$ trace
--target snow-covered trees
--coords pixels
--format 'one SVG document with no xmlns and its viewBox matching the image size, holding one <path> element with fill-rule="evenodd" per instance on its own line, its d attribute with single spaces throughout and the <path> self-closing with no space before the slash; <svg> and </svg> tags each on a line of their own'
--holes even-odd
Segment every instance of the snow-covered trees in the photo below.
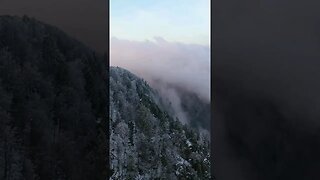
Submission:
<svg viewBox="0 0 320 180">
<path fill-rule="evenodd" d="M 110 67 L 110 117 L 112 120 L 110 126 L 111 136 L 110 149 L 110 157 L 113 173 L 111 179 L 206 179 L 210 179 L 210 164 L 208 160 L 210 158 L 209 141 L 201 136 L 199 132 L 191 128 L 187 125 L 182 125 L 178 120 L 174 120 L 171 116 L 165 109 L 163 101 L 159 95 L 143 80 L 137 77 L 128 71 L 117 67 Z"/>
</svg>

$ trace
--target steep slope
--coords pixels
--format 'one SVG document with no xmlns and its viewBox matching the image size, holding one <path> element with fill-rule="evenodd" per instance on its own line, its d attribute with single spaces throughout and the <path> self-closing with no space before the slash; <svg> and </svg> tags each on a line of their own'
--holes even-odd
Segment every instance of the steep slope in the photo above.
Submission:
<svg viewBox="0 0 320 180">
<path fill-rule="evenodd" d="M 128 71 L 118 67 L 111 67 L 110 72 L 110 160 L 112 172 L 113 173 L 111 179 L 168 179 L 172 180 L 177 179 L 210 179 L 210 159 L 209 142 L 208 137 L 201 136 L 198 132 L 188 127 L 188 125 L 182 125 L 168 110 L 167 103 L 143 80 Z"/>
<path fill-rule="evenodd" d="M 204 129 L 208 131 L 210 131 L 210 119 L 211 121 L 210 113 L 211 115 L 210 103 L 206 102 L 205 102 L 198 97 L 195 93 L 184 91 L 180 91 L 181 97 L 181 102 L 183 110 L 186 112 L 189 118 L 189 122 L 192 127 Z"/>
<path fill-rule="evenodd" d="M 105 151 L 107 143 L 106 136 L 106 112 L 107 106 L 105 68 L 104 59 L 93 51 L 56 28 L 27 17 L 0 16 L 0 179 L 80 179 L 105 179 L 107 171 L 106 160 L 107 153 Z"/>
<path fill-rule="evenodd" d="M 210 107 L 210 102 L 207 100 L 201 99 L 198 94 L 191 90 L 189 90 L 182 86 L 181 85 L 164 82 L 163 80 L 157 79 L 152 79 L 150 86 L 158 91 L 161 97 L 169 102 L 171 107 L 170 107 L 165 110 L 172 112 L 172 116 L 178 116 L 182 122 L 188 123 L 193 128 L 198 128 L 206 131 L 201 132 L 210 132 L 210 123 L 211 119 L 210 114 L 211 114 Z"/>
</svg>

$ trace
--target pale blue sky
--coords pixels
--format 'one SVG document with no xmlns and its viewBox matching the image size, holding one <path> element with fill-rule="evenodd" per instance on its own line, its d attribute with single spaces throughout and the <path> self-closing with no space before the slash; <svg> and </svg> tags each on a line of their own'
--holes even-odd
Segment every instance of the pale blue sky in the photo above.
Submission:
<svg viewBox="0 0 320 180">
<path fill-rule="evenodd" d="M 154 37 L 161 37 L 168 41 L 186 43 L 208 45 L 210 44 L 210 0 L 110 0 L 110 33 L 111 37 L 116 37 L 122 39 L 132 40 L 137 41 L 154 40 Z"/>
</svg>

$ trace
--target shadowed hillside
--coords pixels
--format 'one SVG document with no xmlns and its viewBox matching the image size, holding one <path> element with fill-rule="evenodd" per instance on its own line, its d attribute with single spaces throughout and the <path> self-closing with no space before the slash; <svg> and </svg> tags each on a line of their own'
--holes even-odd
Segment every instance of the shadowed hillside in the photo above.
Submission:
<svg viewBox="0 0 320 180">
<path fill-rule="evenodd" d="M 107 131 L 106 118 L 107 103 L 106 88 L 105 59 L 101 56 L 56 28 L 27 17 L 0 16 L 0 23 L 0 179 L 72 179 L 76 180 L 101 179 L 105 180 L 107 175 L 106 148 L 107 142 L 106 135 Z"/>
</svg>

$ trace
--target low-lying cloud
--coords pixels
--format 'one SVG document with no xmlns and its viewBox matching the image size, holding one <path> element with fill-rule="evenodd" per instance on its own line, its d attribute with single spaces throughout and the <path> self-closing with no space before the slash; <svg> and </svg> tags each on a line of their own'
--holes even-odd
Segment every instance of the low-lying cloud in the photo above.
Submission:
<svg viewBox="0 0 320 180">
<path fill-rule="evenodd" d="M 210 49 L 208 46 L 192 44 L 188 44 L 173 42 L 169 42 L 160 37 L 155 37 L 153 41 L 130 41 L 113 37 L 111 38 L 110 55 L 110 65 L 122 67 L 136 74 L 147 81 L 152 86 L 157 89 L 160 94 L 171 101 L 177 116 L 183 123 L 188 123 L 188 118 L 181 108 L 181 100 L 178 94 L 172 85 L 197 94 L 200 99 L 207 103 L 210 103 Z"/>
<path fill-rule="evenodd" d="M 110 62 L 111 66 L 117 66 L 125 68 L 140 76 L 151 83 L 155 80 L 159 80 L 166 83 L 180 86 L 189 91 L 196 93 L 202 100 L 209 102 L 210 100 L 210 48 L 207 46 L 191 44 L 186 44 L 166 41 L 162 38 L 158 37 L 154 41 L 132 41 L 113 38 L 111 39 Z"/>
</svg>

